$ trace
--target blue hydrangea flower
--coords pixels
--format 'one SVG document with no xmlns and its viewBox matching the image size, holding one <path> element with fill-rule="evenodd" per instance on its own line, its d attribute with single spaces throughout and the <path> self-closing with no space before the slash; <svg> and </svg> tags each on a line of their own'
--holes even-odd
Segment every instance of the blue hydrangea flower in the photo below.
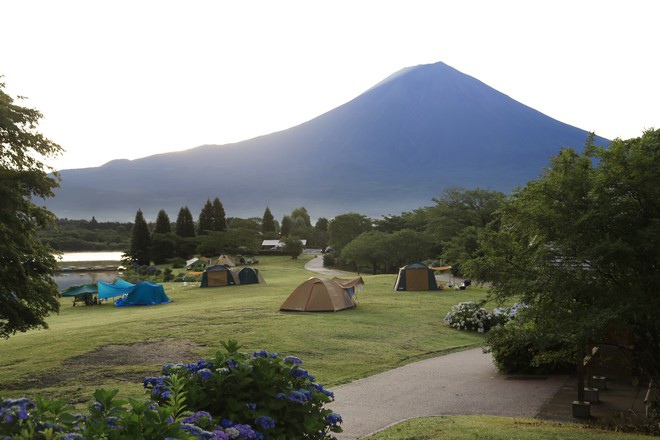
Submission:
<svg viewBox="0 0 660 440">
<path fill-rule="evenodd" d="M 202 380 L 207 380 L 213 377 L 213 373 L 210 369 L 206 368 L 201 368 L 203 369 L 198 370 L 196 374 L 201 377 Z"/>
<path fill-rule="evenodd" d="M 302 366 L 303 363 L 302 360 L 294 356 L 289 356 L 284 359 L 284 362 L 288 364 L 292 364 L 296 366 Z"/>
<path fill-rule="evenodd" d="M 260 416 L 255 419 L 255 424 L 262 427 L 264 429 L 271 429 L 275 427 L 275 421 L 271 418 L 267 416 Z"/>
<path fill-rule="evenodd" d="M 300 368 L 294 368 L 291 370 L 291 374 L 295 377 L 301 378 L 305 378 L 309 377 L 309 372 L 308 374 L 307 370 Z"/>
<path fill-rule="evenodd" d="M 234 426 L 234 424 L 231 420 L 224 418 L 223 418 L 220 423 L 221 426 L 225 428 L 229 428 Z"/>
<path fill-rule="evenodd" d="M 342 418 L 339 414 L 335 413 L 331 413 L 327 415 L 326 418 L 330 424 L 331 423 L 332 425 L 336 425 L 339 423 L 343 423 Z"/>
</svg>

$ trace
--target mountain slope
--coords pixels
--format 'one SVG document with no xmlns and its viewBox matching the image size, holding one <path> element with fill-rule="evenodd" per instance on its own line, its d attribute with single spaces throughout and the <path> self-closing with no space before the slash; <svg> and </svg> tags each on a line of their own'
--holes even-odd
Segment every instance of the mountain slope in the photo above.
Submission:
<svg viewBox="0 0 660 440">
<path fill-rule="evenodd" d="M 174 220 L 180 207 L 187 205 L 196 216 L 207 198 L 219 197 L 228 215 L 240 217 L 261 216 L 267 205 L 278 216 L 304 205 L 313 216 L 331 217 L 344 212 L 355 211 L 375 217 L 426 206 L 448 186 L 481 187 L 507 192 L 538 176 L 552 155 L 565 146 L 582 147 L 588 133 L 555 120 L 510 98 L 477 80 L 441 63 L 403 69 L 347 103 L 299 126 L 234 144 L 202 146 L 181 152 L 162 154 L 140 159 L 111 161 L 102 167 L 62 171 L 62 188 L 47 204 L 59 217 L 131 220 L 139 207 L 150 220 L 163 208 Z"/>
</svg>

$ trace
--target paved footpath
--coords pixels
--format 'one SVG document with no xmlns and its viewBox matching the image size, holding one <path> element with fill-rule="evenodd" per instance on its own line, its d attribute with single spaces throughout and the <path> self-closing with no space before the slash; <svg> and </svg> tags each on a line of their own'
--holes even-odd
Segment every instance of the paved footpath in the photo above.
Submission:
<svg viewBox="0 0 660 440">
<path fill-rule="evenodd" d="M 340 414 L 343 419 L 342 427 L 344 432 L 336 435 L 338 439 L 358 439 L 406 419 L 425 416 L 478 414 L 501 416 L 534 417 L 545 403 L 551 400 L 567 380 L 567 376 L 551 376 L 545 379 L 512 379 L 497 372 L 490 354 L 485 354 L 478 348 L 421 361 L 334 388 L 335 398 L 327 407 Z"/>
<path fill-rule="evenodd" d="M 326 406 L 341 415 L 343 432 L 336 435 L 338 439 L 358 439 L 407 419 L 426 416 L 453 415 L 470 415 L 475 414 L 517 417 L 534 417 L 540 412 L 541 408 L 555 396 L 567 380 L 568 376 L 560 375 L 537 379 L 515 379 L 497 372 L 490 354 L 484 354 L 480 348 L 450 354 L 414 363 L 330 389 L 335 393 L 335 401 Z M 322 257 L 318 256 L 305 265 L 306 269 L 327 275 L 354 275 L 322 268 Z"/>
</svg>

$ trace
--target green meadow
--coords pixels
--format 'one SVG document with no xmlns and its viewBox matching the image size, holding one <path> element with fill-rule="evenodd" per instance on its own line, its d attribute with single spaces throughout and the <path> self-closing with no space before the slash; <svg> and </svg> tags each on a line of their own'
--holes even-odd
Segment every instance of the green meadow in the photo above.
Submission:
<svg viewBox="0 0 660 440">
<path fill-rule="evenodd" d="M 249 351 L 264 349 L 302 358 L 305 367 L 323 384 L 330 387 L 443 353 L 479 346 L 483 340 L 482 334 L 453 330 L 444 325 L 443 318 L 453 305 L 463 301 L 484 299 L 486 291 L 478 287 L 463 291 L 396 292 L 392 290 L 395 275 L 363 276 L 366 288 L 358 294 L 358 308 L 332 313 L 308 313 L 280 312 L 279 307 L 295 287 L 314 274 L 303 268 L 310 257 L 303 256 L 296 260 L 286 257 L 263 257 L 257 266 L 267 283 L 199 289 L 198 284 L 164 283 L 165 291 L 174 302 L 164 305 L 140 307 L 115 307 L 111 304 L 72 307 L 72 298 L 63 298 L 60 313 L 48 319 L 49 328 L 15 335 L 6 340 L 0 340 L 0 386 L 4 397 L 33 396 L 37 393 L 50 397 L 65 398 L 77 404 L 87 403 L 96 388 L 119 389 L 123 397 L 144 395 L 142 380 L 148 376 L 158 375 L 163 364 L 194 361 L 208 357 L 221 349 L 220 342 L 230 339 L 238 340 Z"/>
</svg>

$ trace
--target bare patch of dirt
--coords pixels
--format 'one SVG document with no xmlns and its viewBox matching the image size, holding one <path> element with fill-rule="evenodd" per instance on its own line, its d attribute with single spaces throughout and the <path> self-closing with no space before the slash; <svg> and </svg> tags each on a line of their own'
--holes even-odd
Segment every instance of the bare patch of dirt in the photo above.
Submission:
<svg viewBox="0 0 660 440">
<path fill-rule="evenodd" d="M 168 363 L 183 363 L 199 360 L 200 352 L 205 346 L 191 341 L 185 341 L 173 339 L 160 339 L 131 344 L 116 344 L 103 346 L 93 351 L 66 360 L 60 368 L 11 383 L 2 384 L 1 388 L 8 390 L 35 390 L 59 386 L 73 380 L 93 381 L 97 383 L 107 380 L 131 381 L 140 382 L 145 378 L 152 369 L 145 368 L 145 373 L 118 371 L 123 367 L 137 366 L 158 367 Z"/>
</svg>

